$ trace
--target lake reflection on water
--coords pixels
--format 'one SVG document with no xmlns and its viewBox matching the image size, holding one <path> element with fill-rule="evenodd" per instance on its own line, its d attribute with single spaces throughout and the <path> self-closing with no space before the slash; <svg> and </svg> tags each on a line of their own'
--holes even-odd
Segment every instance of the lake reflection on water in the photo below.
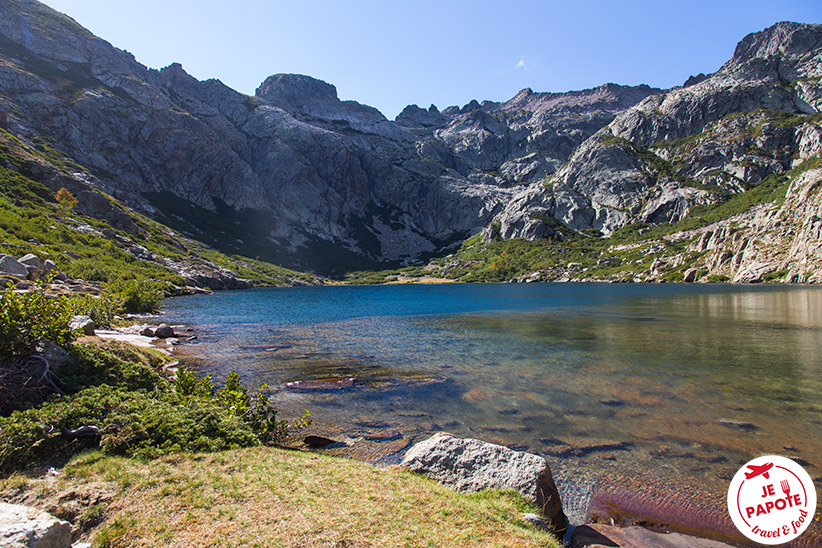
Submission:
<svg viewBox="0 0 822 548">
<path fill-rule="evenodd" d="M 814 288 L 669 285 L 547 284 L 450 285 L 295 288 L 252 290 L 171 299 L 166 306 L 167 321 L 199 325 L 199 343 L 191 349 L 202 357 L 200 366 L 220 379 L 232 368 L 249 381 L 272 383 L 274 402 L 290 416 L 308 407 L 319 425 L 337 425 L 336 434 L 356 438 L 371 426 L 391 427 L 404 434 L 392 449 L 441 429 L 546 454 L 555 469 L 571 515 L 581 520 L 595 477 L 640 474 L 656 477 L 687 478 L 721 499 L 734 472 L 743 463 L 760 454 L 782 454 L 800 459 L 820 487 L 822 442 L 822 291 Z M 359 384 L 340 391 L 298 392 L 285 387 L 287 382 L 353 376 Z"/>
</svg>

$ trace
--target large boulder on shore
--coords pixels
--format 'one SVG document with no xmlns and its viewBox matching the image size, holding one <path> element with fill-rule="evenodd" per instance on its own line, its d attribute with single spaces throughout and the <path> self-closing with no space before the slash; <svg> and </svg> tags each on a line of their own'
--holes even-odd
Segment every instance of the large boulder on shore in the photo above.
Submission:
<svg viewBox="0 0 822 548">
<path fill-rule="evenodd" d="M 401 466 L 419 473 L 462 492 L 475 492 L 485 489 L 515 490 L 540 507 L 543 515 L 553 528 L 558 531 L 566 528 L 567 520 L 547 461 L 538 455 L 516 451 L 503 446 L 468 438 L 461 439 L 442 432 L 411 447 L 402 460 Z"/>
<path fill-rule="evenodd" d="M 41 510 L 30 507 L 5 503 L 0 503 L 0 546 L 11 548 L 69 548 L 71 544 L 71 525 Z"/>
</svg>

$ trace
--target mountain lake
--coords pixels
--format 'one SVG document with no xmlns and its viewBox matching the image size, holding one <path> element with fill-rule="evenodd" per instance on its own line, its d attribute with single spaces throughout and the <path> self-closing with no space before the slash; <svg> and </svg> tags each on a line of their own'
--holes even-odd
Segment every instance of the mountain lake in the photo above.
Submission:
<svg viewBox="0 0 822 548">
<path fill-rule="evenodd" d="M 220 382 L 233 369 L 247 383 L 266 384 L 281 417 L 292 418 L 309 409 L 315 423 L 308 430 L 341 441 L 324 451 L 383 464 L 396 464 L 412 443 L 441 430 L 543 455 L 549 460 L 569 518 L 580 523 L 589 511 L 618 506 L 627 514 L 666 517 L 702 499 L 689 527 L 722 530 L 728 485 L 737 468 L 758 455 L 777 454 L 794 458 L 804 466 L 820 490 L 822 476 L 822 288 L 770 286 L 560 283 L 556 284 L 455 284 L 266 288 L 168 299 L 162 321 L 193 325 L 198 339 L 178 347 L 183 362 Z"/>
</svg>

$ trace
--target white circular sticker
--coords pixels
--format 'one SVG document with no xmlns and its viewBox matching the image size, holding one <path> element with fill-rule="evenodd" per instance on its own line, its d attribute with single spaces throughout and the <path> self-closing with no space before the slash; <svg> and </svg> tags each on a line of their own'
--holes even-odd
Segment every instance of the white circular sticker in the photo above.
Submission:
<svg viewBox="0 0 822 548">
<path fill-rule="evenodd" d="M 756 542 L 769 545 L 783 544 L 792 540 L 804 532 L 814 517 L 817 501 L 816 491 L 810 477 L 800 465 L 790 459 L 779 456 L 762 456 L 750 461 L 738 471 L 731 482 L 728 493 L 728 509 L 733 522 L 742 534 Z"/>
</svg>

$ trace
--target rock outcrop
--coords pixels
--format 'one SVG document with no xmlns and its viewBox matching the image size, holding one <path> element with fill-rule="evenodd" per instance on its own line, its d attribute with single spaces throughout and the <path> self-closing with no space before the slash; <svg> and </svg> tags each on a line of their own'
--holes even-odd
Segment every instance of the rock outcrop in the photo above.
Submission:
<svg viewBox="0 0 822 548">
<path fill-rule="evenodd" d="M 766 204 L 722 222 L 715 223 L 695 233 L 695 238 L 688 251 L 701 255 L 691 263 L 706 277 L 721 276 L 736 283 L 761 282 L 768 278 L 786 282 L 811 283 L 822 283 L 822 194 L 819 189 L 822 184 L 822 169 L 812 169 L 793 178 L 781 203 Z"/>
<path fill-rule="evenodd" d="M 473 439 L 462 439 L 441 433 L 411 447 L 403 458 L 401 466 L 419 473 L 462 492 L 477 492 L 484 489 L 511 489 L 517 491 L 540 508 L 543 515 L 555 530 L 564 530 L 567 523 L 549 465 L 544 458 L 533 454 L 515 451 L 506 447 Z"/>
<path fill-rule="evenodd" d="M 0 545 L 9 548 L 69 548 L 71 544 L 71 525 L 43 511 L 31 507 L 0 502 Z"/>
</svg>

